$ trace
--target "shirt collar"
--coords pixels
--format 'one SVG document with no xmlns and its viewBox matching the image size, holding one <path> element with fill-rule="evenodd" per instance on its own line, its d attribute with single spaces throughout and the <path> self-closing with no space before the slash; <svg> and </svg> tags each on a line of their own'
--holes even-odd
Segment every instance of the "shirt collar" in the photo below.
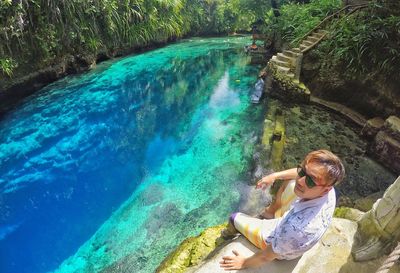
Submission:
<svg viewBox="0 0 400 273">
<path fill-rule="evenodd" d="M 308 200 L 300 199 L 298 198 L 293 204 L 294 213 L 295 212 L 297 212 L 309 207 L 313 207 L 322 206 L 327 200 L 329 195 L 334 193 L 335 192 L 333 186 L 332 189 L 324 195 L 320 197 L 313 199 Z"/>
</svg>

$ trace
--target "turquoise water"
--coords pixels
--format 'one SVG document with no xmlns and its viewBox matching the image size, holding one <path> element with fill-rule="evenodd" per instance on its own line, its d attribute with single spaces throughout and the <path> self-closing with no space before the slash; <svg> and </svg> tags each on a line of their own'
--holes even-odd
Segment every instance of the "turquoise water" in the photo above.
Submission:
<svg viewBox="0 0 400 273">
<path fill-rule="evenodd" d="M 248 42 L 248 38 L 214 38 L 188 40 L 146 53 L 104 63 L 90 73 L 64 79 L 40 91 L 26 100 L 0 122 L 0 271 L 5 273 L 44 272 L 52 271 L 61 272 L 153 272 L 162 259 L 185 237 L 197 234 L 207 226 L 221 223 L 239 204 L 241 188 L 246 187 L 249 166 L 263 117 L 262 108 L 250 105 L 249 98 L 259 68 L 248 65 L 249 60 L 242 52 L 242 46 Z"/>
</svg>

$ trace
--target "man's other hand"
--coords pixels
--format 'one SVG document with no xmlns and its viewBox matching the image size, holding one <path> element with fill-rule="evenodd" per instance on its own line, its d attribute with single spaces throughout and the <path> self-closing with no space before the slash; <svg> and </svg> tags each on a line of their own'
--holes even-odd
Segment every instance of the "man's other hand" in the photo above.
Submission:
<svg viewBox="0 0 400 273">
<path fill-rule="evenodd" d="M 245 267 L 243 266 L 246 259 L 245 257 L 239 254 L 236 250 L 232 250 L 234 256 L 224 256 L 220 262 L 220 267 L 224 269 L 225 270 L 237 270 L 242 269 Z"/>
</svg>

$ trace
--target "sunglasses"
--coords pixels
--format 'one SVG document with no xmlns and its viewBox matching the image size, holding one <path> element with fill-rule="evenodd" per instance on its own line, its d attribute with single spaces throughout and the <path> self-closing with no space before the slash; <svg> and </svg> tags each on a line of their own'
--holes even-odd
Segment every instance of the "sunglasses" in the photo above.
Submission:
<svg viewBox="0 0 400 273">
<path fill-rule="evenodd" d="M 302 166 L 298 165 L 297 170 L 298 175 L 300 178 L 305 177 L 305 183 L 307 186 L 307 187 L 311 189 L 312 188 L 318 185 L 313 181 L 313 180 L 305 171 Z"/>
</svg>

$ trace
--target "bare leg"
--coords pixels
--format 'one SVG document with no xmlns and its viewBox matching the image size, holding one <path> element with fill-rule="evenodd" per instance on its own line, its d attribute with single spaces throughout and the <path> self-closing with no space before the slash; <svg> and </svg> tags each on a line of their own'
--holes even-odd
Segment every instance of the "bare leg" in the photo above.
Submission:
<svg viewBox="0 0 400 273">
<path fill-rule="evenodd" d="M 275 212 L 279 209 L 280 209 L 282 205 L 281 198 L 283 193 L 287 186 L 289 182 L 289 180 L 283 183 L 277 192 L 275 197 L 270 205 L 264 209 L 264 211 L 259 215 L 261 219 L 271 219 L 275 218 Z"/>
<path fill-rule="evenodd" d="M 233 213 L 230 217 L 227 227 L 223 230 L 221 232 L 221 236 L 225 239 L 230 239 L 238 235 L 239 231 L 235 228 L 234 223 L 234 219 L 237 213 Z"/>
</svg>

